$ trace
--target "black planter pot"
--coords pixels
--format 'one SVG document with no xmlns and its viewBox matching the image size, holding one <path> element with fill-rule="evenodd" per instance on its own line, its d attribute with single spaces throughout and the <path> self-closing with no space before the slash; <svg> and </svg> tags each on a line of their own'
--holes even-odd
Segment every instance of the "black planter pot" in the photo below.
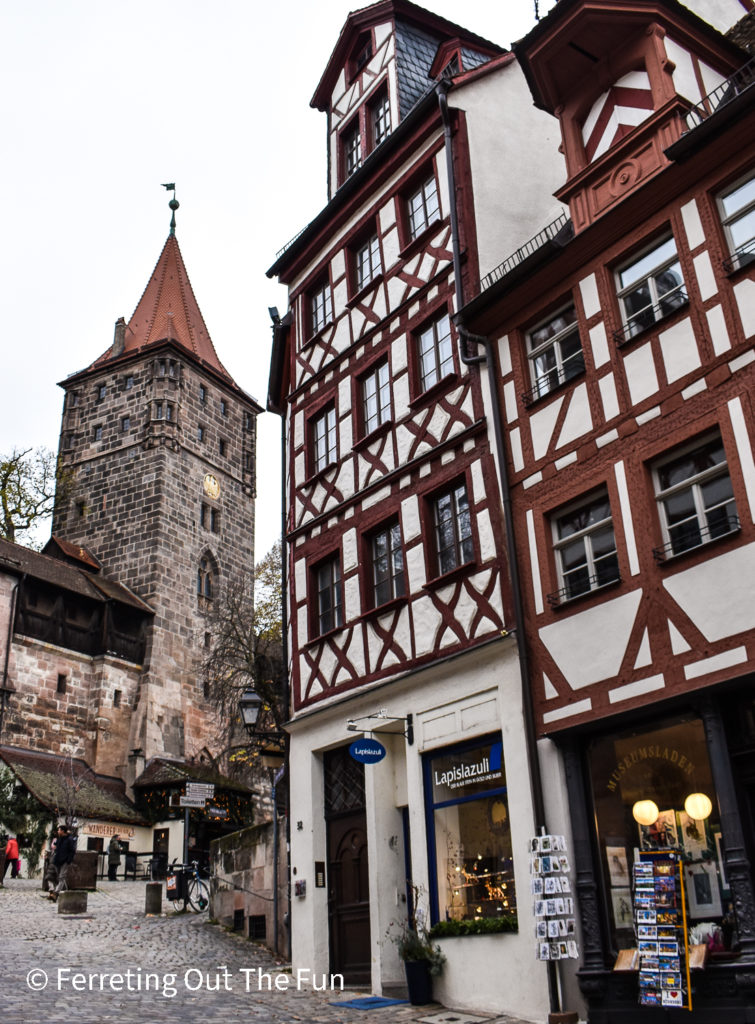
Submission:
<svg viewBox="0 0 755 1024">
<path fill-rule="evenodd" d="M 429 962 L 425 960 L 419 961 L 404 961 L 410 1004 L 415 1005 L 424 1005 L 432 1002 L 432 979 Z"/>
</svg>

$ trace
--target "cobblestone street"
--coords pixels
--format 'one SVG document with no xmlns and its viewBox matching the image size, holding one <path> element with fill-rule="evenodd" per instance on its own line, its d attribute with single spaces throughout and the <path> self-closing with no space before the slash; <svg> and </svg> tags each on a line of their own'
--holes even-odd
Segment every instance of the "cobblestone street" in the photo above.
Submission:
<svg viewBox="0 0 755 1024">
<path fill-rule="evenodd" d="M 176 914 L 168 902 L 159 917 L 144 915 L 144 883 L 101 882 L 98 891 L 89 894 L 87 914 L 78 918 L 57 914 L 57 908 L 42 898 L 38 881 L 7 879 L 0 893 L 0 918 L 3 928 L 2 983 L 0 987 L 0 1019 L 6 1024 L 62 1024 L 118 1021 L 124 1024 L 200 1024 L 212 1020 L 333 1024 L 388 1024 L 417 1021 L 433 1024 L 472 1024 L 479 1020 L 491 1024 L 523 1024 L 510 1017 L 488 1017 L 452 1012 L 439 1006 L 413 1007 L 405 1003 L 367 1011 L 330 1005 L 370 993 L 366 992 L 315 992 L 307 981 L 300 985 L 270 954 L 243 938 L 208 923 L 207 915 Z"/>
</svg>

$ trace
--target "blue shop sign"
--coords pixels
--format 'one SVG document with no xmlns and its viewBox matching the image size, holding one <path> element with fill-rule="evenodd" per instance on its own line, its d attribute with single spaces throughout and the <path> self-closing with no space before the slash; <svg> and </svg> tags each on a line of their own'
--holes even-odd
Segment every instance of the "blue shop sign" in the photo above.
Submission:
<svg viewBox="0 0 755 1024">
<path fill-rule="evenodd" d="M 351 743 L 349 750 L 351 757 L 355 760 L 363 764 L 373 764 L 379 762 L 386 756 L 386 748 L 377 740 L 371 738 L 357 739 Z"/>
</svg>

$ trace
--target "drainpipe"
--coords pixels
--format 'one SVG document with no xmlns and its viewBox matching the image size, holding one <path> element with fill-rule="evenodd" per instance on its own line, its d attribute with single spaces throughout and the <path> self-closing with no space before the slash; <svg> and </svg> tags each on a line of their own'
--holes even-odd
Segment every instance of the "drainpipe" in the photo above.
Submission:
<svg viewBox="0 0 755 1024">
<path fill-rule="evenodd" d="M 281 603 L 282 607 L 281 638 L 283 673 L 283 688 L 284 706 L 288 716 L 290 700 L 288 657 L 287 547 L 286 540 L 286 471 L 287 467 L 286 450 L 286 419 L 285 410 L 280 413 L 281 423 L 280 457 L 281 463 Z M 284 731 L 284 764 L 275 777 L 273 788 L 274 860 L 274 899 L 275 951 L 278 952 L 278 826 L 277 785 L 288 773 L 290 736 Z M 286 804 L 286 847 L 288 876 L 286 901 L 287 959 L 290 963 L 292 953 L 291 948 L 290 847 L 290 800 L 287 793 Z M 277 332 L 291 323 L 290 311 L 281 320 L 276 307 L 269 307 L 269 314 L 271 318 L 274 343 Z"/>
<path fill-rule="evenodd" d="M 0 689 L 0 740 L 1 742 L 4 723 L 4 716 L 6 704 L 6 697 L 11 692 L 7 686 L 10 652 L 12 640 L 18 595 L 22 582 L 26 574 L 25 574 L 17 580 L 12 590 L 10 606 L 4 663 L 2 687 Z"/>
<path fill-rule="evenodd" d="M 543 829 L 547 832 L 542 779 L 538 754 L 534 710 L 530 680 L 528 650 L 524 626 L 524 614 L 518 556 L 515 545 L 511 495 L 503 443 L 503 421 L 495 375 L 496 364 L 492 344 L 489 338 L 470 333 L 461 323 L 461 311 L 464 305 L 455 179 L 452 145 L 453 139 L 447 97 L 451 82 L 445 79 L 437 83 L 436 90 L 443 124 L 450 203 L 450 220 L 452 232 L 452 249 L 455 284 L 456 313 L 454 320 L 460 339 L 459 352 L 462 362 L 469 366 L 486 363 L 496 451 L 496 458 L 501 484 L 501 495 L 506 537 L 506 548 L 514 607 L 514 618 L 524 718 L 526 747 L 528 753 L 530 785 L 536 831 Z M 547 961 L 547 968 L 550 1006 L 552 1015 L 560 1012 L 560 1001 L 556 965 L 553 961 Z M 482 345 L 484 354 L 471 356 L 468 349 L 470 343 Z"/>
</svg>

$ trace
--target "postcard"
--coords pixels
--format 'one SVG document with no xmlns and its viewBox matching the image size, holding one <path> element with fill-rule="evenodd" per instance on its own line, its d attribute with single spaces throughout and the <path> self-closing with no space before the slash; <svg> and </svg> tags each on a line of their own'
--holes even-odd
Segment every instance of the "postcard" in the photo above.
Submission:
<svg viewBox="0 0 755 1024">
<path fill-rule="evenodd" d="M 643 989 L 640 996 L 640 1005 L 657 1006 L 661 1006 L 661 993 L 656 989 Z"/>
<path fill-rule="evenodd" d="M 638 925 L 637 931 L 638 939 L 655 940 L 658 938 L 658 930 L 656 925 Z"/>
<path fill-rule="evenodd" d="M 681 987 L 681 974 L 677 972 L 669 972 L 661 974 L 661 987 L 664 989 L 675 989 Z"/>
<path fill-rule="evenodd" d="M 638 908 L 636 911 L 636 919 L 638 924 L 656 924 L 656 911 L 654 907 L 652 908 Z"/>
<path fill-rule="evenodd" d="M 662 992 L 662 1006 L 683 1006 L 683 992 L 679 989 L 664 989 Z"/>
</svg>

